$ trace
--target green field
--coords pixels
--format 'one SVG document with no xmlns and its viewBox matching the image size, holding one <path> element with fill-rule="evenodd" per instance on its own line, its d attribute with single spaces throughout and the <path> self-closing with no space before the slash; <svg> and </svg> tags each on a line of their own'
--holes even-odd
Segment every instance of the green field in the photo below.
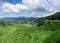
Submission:
<svg viewBox="0 0 60 43">
<path fill-rule="evenodd" d="M 60 43 L 59 40 L 60 42 L 60 24 L 58 23 L 50 23 L 52 24 L 47 23 L 47 20 L 45 24 L 44 22 L 44 25 L 39 26 L 39 27 L 34 25 L 24 24 L 16 24 L 13 26 L 0 26 L 0 43 Z M 60 22 L 56 20 L 55 22 Z M 53 22 L 55 21 L 50 21 Z"/>
</svg>

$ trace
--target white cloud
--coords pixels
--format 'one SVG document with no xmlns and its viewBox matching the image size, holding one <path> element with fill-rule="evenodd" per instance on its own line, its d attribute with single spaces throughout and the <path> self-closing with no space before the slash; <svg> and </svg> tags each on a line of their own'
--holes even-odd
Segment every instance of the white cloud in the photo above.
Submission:
<svg viewBox="0 0 60 43">
<path fill-rule="evenodd" d="M 45 0 L 23 0 L 22 3 L 24 4 L 16 4 L 16 5 L 9 3 L 1 3 L 2 5 L 0 9 L 1 9 L 0 12 L 1 12 L 3 12 L 1 13 L 0 13 L 1 15 L 3 13 L 3 14 L 7 13 L 5 14 L 9 13 L 7 14 L 11 15 L 9 14 L 13 15 L 15 14 L 16 17 L 16 15 L 15 13 L 19 13 L 17 15 L 23 16 L 26 16 L 31 17 L 29 16 L 34 17 L 32 16 L 39 17 L 46 16 L 51 14 L 52 13 L 57 12 L 55 11 L 60 10 L 60 0 L 47 0 L 49 1 Z M 11 13 L 11 12 L 15 12 L 12 14 Z M 3 11 L 1 11 L 1 10 L 2 10 Z M 39 14 L 39 12 L 40 12 L 40 13 Z M 42 13 L 41 14 L 41 12 L 42 12 Z M 45 14 L 44 15 L 44 13 L 45 13 Z"/>
<path fill-rule="evenodd" d="M 19 9 L 23 10 L 27 10 L 29 8 L 25 5 L 21 4 L 16 4 L 15 8 L 19 10 Z"/>
<path fill-rule="evenodd" d="M 50 7 L 51 5 L 53 9 L 57 11 L 60 11 L 60 0 L 48 0 L 50 4 Z"/>
<path fill-rule="evenodd" d="M 52 3 L 55 5 L 60 4 L 60 0 L 53 0 L 51 1 L 55 3 Z"/>
<path fill-rule="evenodd" d="M 18 4 L 14 5 L 9 3 L 4 3 L 3 5 L 2 3 L 2 8 L 3 12 L 20 12 L 20 10 L 27 10 L 29 8 L 27 6 L 22 4 Z"/>
<path fill-rule="evenodd" d="M 53 11 L 53 10 L 49 5 L 49 4 L 46 0 L 42 1 L 44 0 L 23 0 L 22 4 L 23 2 L 24 4 L 25 5 L 21 4 L 17 4 L 15 5 L 8 3 L 6 3 L 2 4 L 3 10 L 3 12 L 20 12 L 22 10 L 27 10 L 31 9 L 34 10 L 32 9 L 42 8 L 48 11 L 49 9 L 49 11 Z"/>
<path fill-rule="evenodd" d="M 50 7 L 48 2 L 46 1 L 48 0 L 23 0 L 23 3 L 29 6 L 30 8 L 35 9 L 42 8 L 46 10 L 47 11 L 51 11 L 55 10 Z"/>
</svg>

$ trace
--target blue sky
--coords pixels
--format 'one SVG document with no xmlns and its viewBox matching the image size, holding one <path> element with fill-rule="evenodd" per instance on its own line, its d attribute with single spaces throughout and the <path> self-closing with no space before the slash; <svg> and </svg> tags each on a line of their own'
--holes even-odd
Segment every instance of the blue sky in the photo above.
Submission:
<svg viewBox="0 0 60 43">
<path fill-rule="evenodd" d="M 50 15 L 56 12 L 60 11 L 60 0 L 0 0 L 0 18 L 5 17 L 23 17 L 21 16 L 26 17 L 42 17 Z"/>
</svg>

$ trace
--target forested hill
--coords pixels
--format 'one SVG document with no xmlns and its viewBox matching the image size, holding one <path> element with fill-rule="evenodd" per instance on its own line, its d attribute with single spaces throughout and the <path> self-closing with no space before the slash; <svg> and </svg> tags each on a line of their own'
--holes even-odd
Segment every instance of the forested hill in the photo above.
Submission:
<svg viewBox="0 0 60 43">
<path fill-rule="evenodd" d="M 36 22 L 43 22 L 48 19 L 49 20 L 60 20 L 60 12 L 57 12 L 53 14 L 45 17 L 38 18 L 37 17 Z"/>
<path fill-rule="evenodd" d="M 47 17 L 48 20 L 60 20 L 60 12 L 55 12 L 57 13 L 53 14 L 52 15 Z"/>
</svg>

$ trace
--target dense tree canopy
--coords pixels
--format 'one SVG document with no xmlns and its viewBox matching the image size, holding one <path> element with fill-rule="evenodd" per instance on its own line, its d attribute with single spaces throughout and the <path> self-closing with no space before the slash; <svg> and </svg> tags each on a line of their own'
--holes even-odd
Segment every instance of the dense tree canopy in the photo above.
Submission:
<svg viewBox="0 0 60 43">
<path fill-rule="evenodd" d="M 48 20 L 60 20 L 60 12 L 56 12 L 56 13 L 52 15 L 47 17 Z"/>
</svg>

